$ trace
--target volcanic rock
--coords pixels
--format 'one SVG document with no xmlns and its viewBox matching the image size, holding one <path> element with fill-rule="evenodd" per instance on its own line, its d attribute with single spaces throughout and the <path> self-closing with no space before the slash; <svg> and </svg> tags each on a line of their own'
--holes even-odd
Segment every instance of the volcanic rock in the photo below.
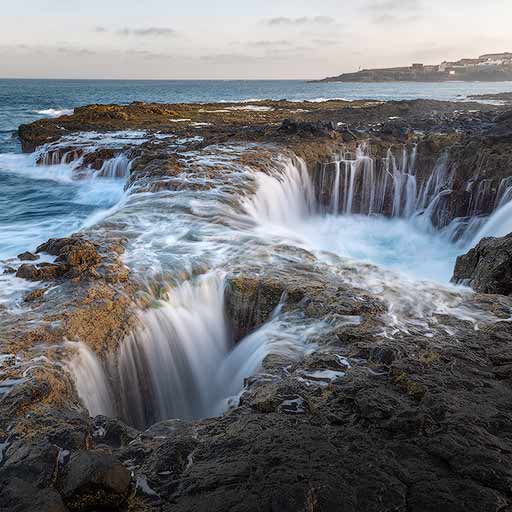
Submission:
<svg viewBox="0 0 512 512">
<path fill-rule="evenodd" d="M 131 479 L 129 471 L 113 456 L 100 450 L 94 451 L 79 451 L 71 454 L 69 461 L 66 465 L 64 475 L 58 486 L 66 504 L 73 511 L 84 511 L 105 508 L 112 510 L 119 510 L 126 501 Z"/>
<path fill-rule="evenodd" d="M 27 251 L 23 253 L 18 255 L 18 259 L 24 261 L 34 261 L 40 258 L 39 257 L 39 256 Z"/>
<path fill-rule="evenodd" d="M 458 283 L 467 284 L 473 288 L 476 292 L 507 295 L 512 294 L 512 233 L 504 237 L 498 238 L 484 238 L 472 249 L 466 254 L 458 257 L 456 263 L 452 281 Z"/>
</svg>

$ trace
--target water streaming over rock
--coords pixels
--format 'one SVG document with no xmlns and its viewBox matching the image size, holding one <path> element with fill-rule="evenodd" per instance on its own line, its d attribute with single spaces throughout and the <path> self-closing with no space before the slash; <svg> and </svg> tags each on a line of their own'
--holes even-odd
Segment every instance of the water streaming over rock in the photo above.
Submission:
<svg viewBox="0 0 512 512">
<path fill-rule="evenodd" d="M 84 343 L 75 343 L 71 344 L 76 352 L 73 358 L 69 361 L 67 366 L 74 380 L 77 392 L 89 412 L 93 417 L 97 415 L 116 416 L 114 395 L 106 373 L 100 360 L 96 354 Z"/>
<path fill-rule="evenodd" d="M 197 251 L 215 251 L 209 264 L 220 269 L 186 281 L 168 290 L 168 297 L 140 314 L 140 325 L 123 343 L 109 361 L 98 362 L 90 352 L 80 351 L 81 365 L 75 362 L 73 370 L 80 396 L 96 392 L 78 381 L 92 377 L 98 382 L 97 399 L 83 399 L 92 413 L 112 409 L 131 424 L 141 427 L 165 418 L 196 418 L 220 414 L 243 388 L 245 378 L 257 371 L 266 353 L 304 353 L 313 328 L 300 319 L 283 316 L 278 310 L 269 323 L 239 342 L 233 339 L 224 304 L 224 269 L 232 257 L 250 262 L 269 255 L 258 248 L 272 247 L 285 241 L 315 253 L 321 261 L 353 285 L 381 296 L 388 306 L 387 320 L 389 327 L 381 335 L 392 338 L 396 333 L 420 332 L 425 336 L 434 336 L 435 329 L 443 329 L 452 336 L 453 328 L 439 324 L 433 328 L 435 314 L 444 314 L 477 324 L 489 320 L 486 314 L 460 305 L 463 293 L 433 281 L 449 281 L 454 261 L 487 220 L 481 216 L 450 219 L 447 215 L 446 196 L 451 193 L 454 177 L 449 168 L 446 154 L 442 154 L 428 176 L 418 176 L 416 148 L 401 150 L 397 156 L 391 148 L 381 162 L 373 158 L 367 145 L 360 145 L 353 157 L 348 152 L 311 175 L 301 159 L 280 157 L 264 172 L 247 168 L 234 176 L 252 176 L 256 186 L 255 194 L 248 189 L 230 190 L 228 202 L 224 182 L 222 194 L 212 187 L 188 193 L 147 196 L 153 206 L 161 204 L 166 216 L 159 216 L 158 232 L 175 228 L 174 219 L 179 219 L 186 245 L 177 237 L 168 240 L 168 245 L 144 245 L 145 250 L 173 250 L 182 257 L 193 257 Z M 505 181 L 496 193 L 496 205 L 501 205 L 479 234 L 510 229 L 509 185 Z M 485 184 L 477 186 L 469 210 L 476 212 L 489 187 Z M 369 262 L 379 267 L 358 263 L 361 272 L 353 273 L 354 263 L 347 265 L 346 258 L 354 262 Z M 175 211 L 169 206 L 184 197 L 188 200 Z M 233 166 L 229 158 L 223 165 Z M 418 279 L 431 280 L 419 284 Z"/>
<path fill-rule="evenodd" d="M 188 281 L 169 291 L 169 298 L 143 313 L 141 317 L 141 326 L 127 338 L 120 348 L 116 361 L 119 396 L 122 416 L 133 424 L 141 427 L 157 420 L 168 418 L 181 418 L 190 419 L 213 415 L 220 411 L 219 402 L 224 398 L 230 375 L 218 373 L 218 369 L 233 345 L 224 309 L 224 278 L 220 275 L 207 275 L 199 278 L 194 284 Z"/>
<path fill-rule="evenodd" d="M 112 178 L 125 178 L 129 176 L 131 165 L 132 163 L 127 156 L 123 152 L 117 156 L 113 158 L 106 160 L 102 165 L 101 169 L 94 174 L 97 176 Z"/>
<path fill-rule="evenodd" d="M 329 164 L 324 164 L 314 180 L 317 198 L 324 212 L 334 214 L 383 215 L 390 218 L 412 219 L 425 230 L 438 231 L 450 241 L 466 245 L 471 242 L 492 211 L 501 207 L 512 199 L 512 177 L 507 177 L 500 181 L 476 176 L 466 183 L 465 191 L 469 198 L 466 206 L 462 208 L 454 204 L 454 183 L 456 168 L 450 166 L 448 152 L 440 154 L 433 169 L 419 176 L 417 167 L 417 146 L 408 149 L 405 145 L 400 152 L 390 147 L 382 160 L 372 157 L 369 144 L 360 144 L 354 154 L 346 152 Z"/>
</svg>

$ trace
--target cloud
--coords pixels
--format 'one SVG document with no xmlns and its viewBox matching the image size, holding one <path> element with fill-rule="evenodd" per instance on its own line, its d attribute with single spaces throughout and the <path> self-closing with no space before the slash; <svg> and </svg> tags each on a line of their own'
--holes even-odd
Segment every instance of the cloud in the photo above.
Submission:
<svg viewBox="0 0 512 512">
<path fill-rule="evenodd" d="M 290 46 L 293 44 L 289 41 L 283 40 L 260 40 L 258 41 L 250 41 L 246 43 L 249 46 L 259 48 L 265 48 L 286 47 Z"/>
<path fill-rule="evenodd" d="M 314 45 L 322 47 L 334 47 L 339 46 L 343 43 L 342 42 L 341 40 L 331 39 L 313 39 L 312 42 Z"/>
<path fill-rule="evenodd" d="M 362 9 L 371 15 L 372 22 L 376 24 L 385 25 L 400 23 L 413 23 L 421 19 L 422 9 L 422 0 L 372 0 Z"/>
<path fill-rule="evenodd" d="M 118 35 L 124 36 L 147 37 L 173 37 L 177 35 L 177 31 L 169 27 L 145 27 L 141 28 L 127 27 L 117 30 L 110 30 L 102 26 L 98 26 L 93 30 L 97 33 L 114 33 Z"/>
<path fill-rule="evenodd" d="M 302 17 L 298 18 L 282 17 L 276 17 L 265 20 L 265 23 L 270 26 L 276 27 L 281 26 L 294 26 L 321 25 L 331 25 L 336 23 L 336 20 L 334 18 L 327 16 L 316 16 L 314 17 Z"/>
<path fill-rule="evenodd" d="M 223 54 L 218 54 L 202 55 L 200 58 L 201 61 L 212 63 L 221 64 L 246 64 L 249 62 L 255 62 L 259 61 L 264 60 L 264 58 L 251 55 L 243 54 L 225 53 Z"/>
<path fill-rule="evenodd" d="M 86 48 L 78 48 L 70 46 L 60 46 L 56 48 L 56 52 L 63 54 L 75 56 L 90 56 L 95 55 L 98 53 L 97 52 L 90 50 Z"/>
<path fill-rule="evenodd" d="M 175 59 L 175 55 L 147 50 L 132 49 L 125 52 L 126 55 L 132 57 L 139 57 L 145 60 L 164 60 Z"/>
<path fill-rule="evenodd" d="M 370 11 L 377 11 L 382 12 L 397 11 L 401 12 L 405 11 L 418 10 L 421 6 L 421 0 L 372 0 L 367 4 L 366 9 Z"/>
<path fill-rule="evenodd" d="M 161 37 L 174 37 L 177 33 L 174 29 L 166 27 L 159 27 L 137 28 L 130 28 L 126 27 L 118 32 L 122 35 L 144 37 L 152 37 L 156 36 Z"/>
</svg>

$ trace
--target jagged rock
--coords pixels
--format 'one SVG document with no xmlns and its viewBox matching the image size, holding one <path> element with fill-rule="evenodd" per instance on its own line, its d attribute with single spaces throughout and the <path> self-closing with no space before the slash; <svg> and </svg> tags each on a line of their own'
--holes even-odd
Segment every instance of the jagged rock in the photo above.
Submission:
<svg viewBox="0 0 512 512">
<path fill-rule="evenodd" d="M 40 258 L 39 257 L 39 256 L 27 251 L 18 255 L 18 259 L 19 259 L 23 261 L 34 261 Z"/>
<path fill-rule="evenodd" d="M 52 280 L 64 276 L 69 279 L 78 278 L 82 278 L 87 276 L 96 277 L 95 268 L 102 262 L 102 258 L 98 251 L 98 248 L 91 242 L 81 237 L 80 236 L 67 238 L 57 239 L 51 239 L 37 248 L 36 253 L 45 252 L 56 257 L 55 263 L 41 263 L 37 265 L 31 264 L 22 264 L 18 269 L 16 276 L 22 278 L 33 281 L 43 281 Z"/>
<path fill-rule="evenodd" d="M 381 131 L 384 135 L 391 136 L 400 140 L 405 140 L 412 133 L 412 129 L 409 123 L 402 119 L 393 119 L 385 122 L 382 126 Z"/>
<path fill-rule="evenodd" d="M 27 379 L 0 399 L 0 443 L 8 442 L 5 461 L 0 462 L 0 508 L 15 512 L 47 509 L 61 512 L 64 506 L 55 488 L 61 491 L 70 510 L 120 509 L 144 510 L 145 503 L 134 505 L 127 496 L 131 489 L 122 461 L 135 474 L 137 498 L 150 500 L 162 512 L 344 511 L 415 512 L 495 512 L 512 506 L 511 419 L 512 326 L 505 321 L 476 330 L 471 322 L 457 321 L 456 337 L 440 334 L 430 338 L 412 329 L 407 334 L 383 332 L 383 314 L 388 312 L 382 300 L 349 284 L 353 270 L 340 268 L 345 280 L 324 272 L 312 254 L 295 258 L 288 246 L 285 271 L 278 265 L 252 269 L 242 268 L 228 278 L 227 303 L 237 339 L 267 321 L 284 296 L 283 313 L 300 314 L 307 321 L 345 319 L 329 336 L 315 338 L 310 348 L 318 352 L 297 359 L 271 354 L 264 359 L 261 373 L 249 378 L 239 406 L 222 416 L 193 422 L 164 421 L 140 433 L 117 420 L 98 416 L 92 426 L 60 367 L 43 387 L 37 369 L 27 373 Z M 57 257 L 55 264 L 67 276 L 98 276 L 96 280 L 58 282 L 43 304 L 51 328 L 58 331 L 46 353 L 51 358 L 64 338 L 85 340 L 97 353 L 112 354 L 130 325 L 126 317 L 135 290 L 117 293 L 109 284 L 126 279 L 120 266 L 109 275 L 104 268 L 106 250 L 82 236 L 50 241 L 39 248 Z M 77 118 L 42 122 L 32 129 L 21 130 L 31 143 L 53 137 L 62 123 L 62 130 L 139 127 L 153 129 L 186 111 L 187 106 L 166 107 L 140 103 L 129 106 L 92 106 L 77 110 Z M 247 124 L 248 114 L 226 114 L 231 126 L 211 136 L 214 142 L 226 137 L 279 137 L 280 143 L 294 137 L 298 155 L 313 165 L 332 153 L 333 124 L 314 124 L 324 113 L 302 113 L 282 130 L 260 127 L 244 131 L 238 126 Z M 424 126 L 446 131 L 489 121 L 485 117 L 462 119 L 442 115 L 458 107 L 437 102 L 406 102 L 398 104 L 375 104 L 364 110 L 337 107 L 327 118 L 354 123 L 379 121 L 396 114 L 409 118 L 426 111 L 439 110 Z M 485 147 L 478 141 L 461 149 L 453 196 L 447 196 L 444 211 L 453 216 L 467 208 L 463 181 L 475 170 L 474 158 L 485 177 L 500 178 L 510 170 L 508 148 Z M 156 189 L 182 169 L 169 165 L 169 158 L 141 149 L 140 165 L 132 176 L 133 185 L 154 176 Z M 418 151 L 418 179 L 433 169 L 432 157 L 458 140 L 454 136 L 440 144 L 430 138 L 431 152 Z M 24 355 L 47 339 L 36 329 L 19 352 Z M 502 297 L 489 310 L 509 319 L 510 299 Z M 266 113 L 265 123 L 279 123 L 284 115 Z M 449 330 L 451 320 L 441 314 L 435 319 Z M 27 274 L 42 272 L 41 266 L 28 265 Z M 310 133 L 329 135 L 320 144 Z M 47 306 L 53 297 L 59 314 Z M 317 108 L 312 105 L 294 105 L 295 109 Z M 276 248 L 275 261 L 284 261 Z"/>
<path fill-rule="evenodd" d="M 452 280 L 454 282 L 470 285 L 474 290 L 483 293 L 490 293 L 508 295 L 512 294 L 512 233 L 502 238 L 484 238 L 472 249 L 466 254 L 458 257 L 456 263 Z"/>
<path fill-rule="evenodd" d="M 58 487 L 68 508 L 73 511 L 85 511 L 106 508 L 110 510 L 122 510 L 127 500 L 131 479 L 129 471 L 112 455 L 103 451 L 80 451 L 72 453 L 65 467 L 65 472 L 62 480 L 58 482 Z"/>
<path fill-rule="evenodd" d="M 286 119 L 281 123 L 280 131 L 290 134 L 306 136 L 311 136 L 322 137 L 331 136 L 336 127 L 333 122 L 324 122 L 320 121 L 316 122 L 299 122 L 292 119 Z"/>
<path fill-rule="evenodd" d="M 51 239 L 37 248 L 36 253 L 45 252 L 52 255 L 57 256 L 56 262 L 60 263 L 64 263 L 67 267 L 71 267 L 77 273 L 95 266 L 101 262 L 101 257 L 98 252 L 97 248 L 91 241 L 78 237 L 69 237 L 71 238 Z"/>
<path fill-rule="evenodd" d="M 94 420 L 95 429 L 94 436 L 97 441 L 117 448 L 128 445 L 131 442 L 139 435 L 138 431 L 122 422 L 121 420 L 99 415 Z"/>
<path fill-rule="evenodd" d="M 26 302 L 32 302 L 36 300 L 41 298 L 47 290 L 49 288 L 41 288 L 34 290 L 25 295 L 24 300 Z"/>
<path fill-rule="evenodd" d="M 43 263 L 38 265 L 28 264 L 22 264 L 18 269 L 16 273 L 16 277 L 26 279 L 32 281 L 43 281 L 56 279 L 65 273 L 65 268 L 60 265 L 48 263 Z"/>
<path fill-rule="evenodd" d="M 59 493 L 51 487 L 47 488 L 41 488 L 31 482 L 18 478 L 12 478 L 0 488 L 0 504 L 2 512 L 27 512 L 31 511 L 46 512 L 69 512 L 64 504 Z"/>
<path fill-rule="evenodd" d="M 100 148 L 95 151 L 89 152 L 84 155 L 83 160 L 83 165 L 95 170 L 100 170 L 106 160 L 114 158 L 119 152 L 113 149 L 109 148 Z"/>
</svg>

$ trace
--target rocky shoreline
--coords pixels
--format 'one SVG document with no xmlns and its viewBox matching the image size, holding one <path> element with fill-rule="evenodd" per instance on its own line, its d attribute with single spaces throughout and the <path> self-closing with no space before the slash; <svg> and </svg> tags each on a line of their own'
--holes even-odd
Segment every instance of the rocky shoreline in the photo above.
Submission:
<svg viewBox="0 0 512 512">
<path fill-rule="evenodd" d="M 172 297 L 180 285 L 211 270 L 211 254 L 196 254 L 189 265 L 167 257 L 154 273 L 131 257 L 139 234 L 130 220 L 167 197 L 210 192 L 235 215 L 256 192 L 255 180 L 291 163 L 308 169 L 320 207 L 330 205 L 333 182 L 322 178 L 336 155 L 354 153 L 364 143 L 376 163 L 372 175 L 386 174 L 386 155 L 398 148 L 415 154 L 416 180 L 427 184 L 441 157 L 447 159 L 432 225 L 441 231 L 455 220 L 489 215 L 496 209 L 512 171 L 512 113 L 503 106 L 416 100 L 404 102 L 256 102 L 248 104 L 170 105 L 142 104 L 78 107 L 73 115 L 21 126 L 18 133 L 26 152 L 45 146 L 46 162 L 80 161 L 77 174 L 103 169 L 105 162 L 122 154 L 130 160 L 126 188 L 143 203 L 128 203 L 126 215 L 114 214 L 101 224 L 64 239 L 54 239 L 8 263 L 9 271 L 34 284 L 21 299 L 22 310 L 0 310 L 3 354 L 0 369 L 0 509 L 8 511 L 92 511 L 96 510 L 231 511 L 505 511 L 512 507 L 512 379 L 510 269 L 510 237 L 482 241 L 472 252 L 459 258 L 454 279 L 472 284 L 476 292 L 398 282 L 396 276 L 370 264 L 358 265 L 332 255 L 332 266 L 308 251 L 281 241 L 256 246 L 244 224 L 240 253 L 229 247 L 224 290 L 225 314 L 235 343 L 269 323 L 278 309 L 288 321 L 317 326 L 311 345 L 297 357 L 270 350 L 257 373 L 247 379 L 239 400 L 223 414 L 209 419 L 148 421 L 138 429 L 120 417 L 91 416 L 66 364 L 79 342 L 103 361 L 108 361 L 140 323 L 140 311 L 150 311 L 163 298 Z M 123 130 L 144 131 L 140 143 L 110 148 L 76 139 L 76 134 L 110 134 Z M 214 227 L 233 221 L 218 214 L 210 200 L 210 213 L 187 203 L 179 204 L 179 214 L 201 220 L 212 214 Z M 384 186 L 381 214 L 392 216 L 395 202 Z M 364 191 L 356 182 L 351 205 L 363 211 Z M 442 301 L 443 308 L 416 311 L 425 297 Z M 187 227 L 183 243 L 194 245 L 200 233 Z M 215 242 L 226 235 L 204 230 Z M 371 275 L 373 288 L 361 280 Z"/>
</svg>

